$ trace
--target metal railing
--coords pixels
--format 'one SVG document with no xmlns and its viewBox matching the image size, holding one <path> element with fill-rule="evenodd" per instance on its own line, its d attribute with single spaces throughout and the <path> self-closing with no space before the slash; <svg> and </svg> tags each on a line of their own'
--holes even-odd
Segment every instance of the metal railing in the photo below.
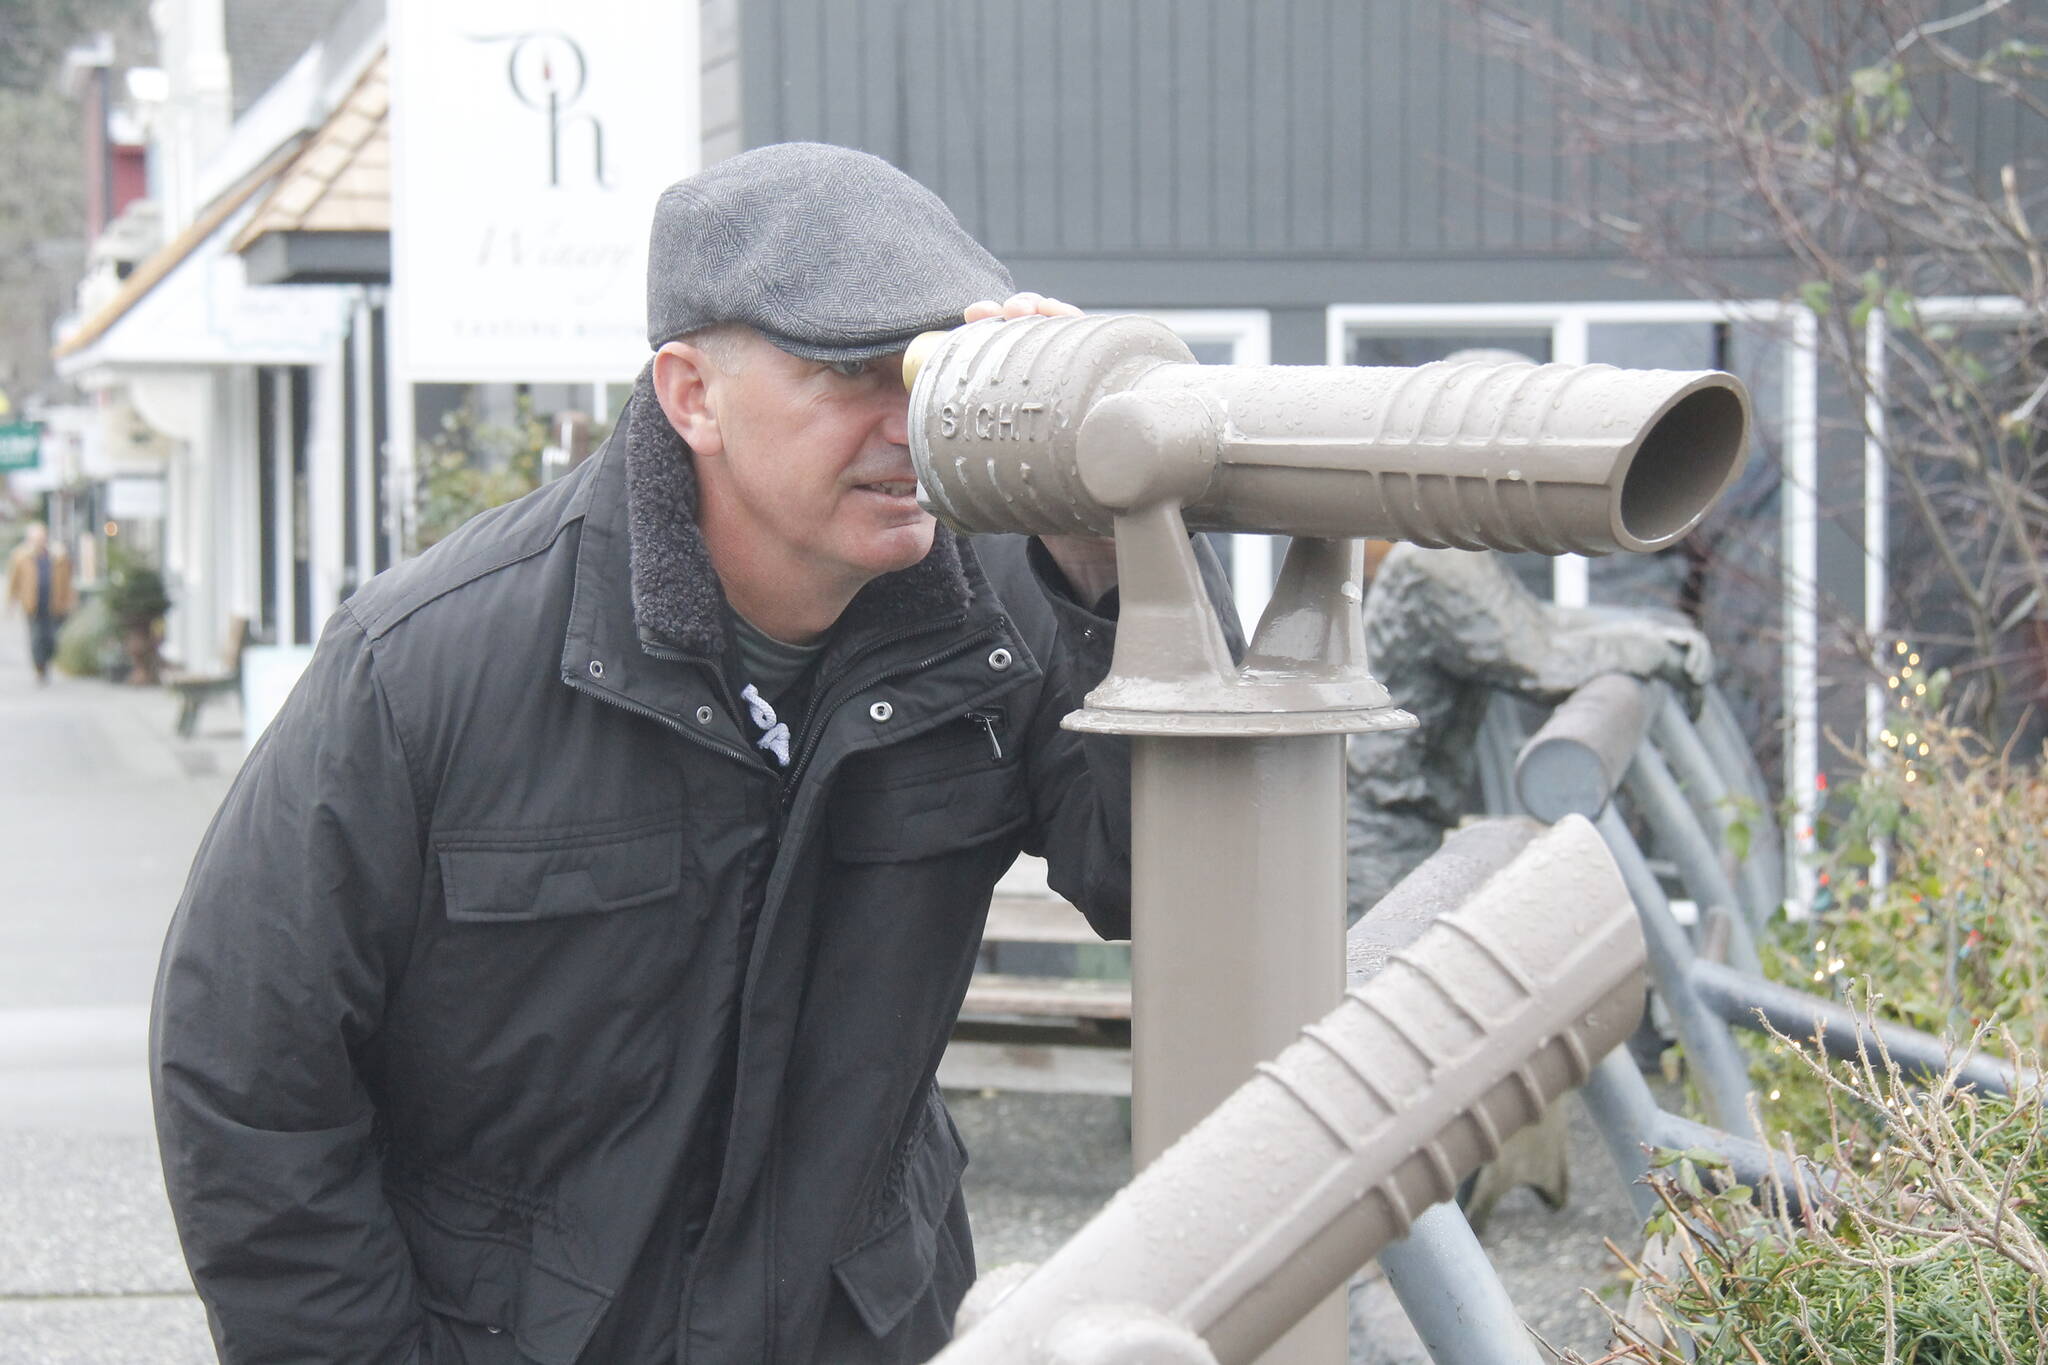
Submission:
<svg viewBox="0 0 2048 1365">
<path fill-rule="evenodd" d="M 1516 807 L 1543 821 L 1579 816 L 1593 821 L 1619 866 L 1640 913 L 1653 981 L 1717 1132 L 1658 1107 L 1637 1069 L 1619 1055 L 1602 1063 L 1584 1089 L 1586 1101 L 1622 1169 L 1633 1180 L 1644 1168 L 1644 1147 L 1706 1147 L 1728 1155 L 1741 1182 L 1764 1190 L 1767 1168 L 1776 1169 L 1786 1188 L 1811 1193 L 1760 1143 L 1738 1135 L 1753 1131 L 1747 1060 L 1734 1038 L 1737 1026 L 1817 1042 L 1833 1057 L 1855 1059 L 1881 1048 L 1905 1072 L 1936 1076 L 1954 1067 L 1965 1084 L 2004 1094 L 2025 1078 L 2009 1064 L 1983 1053 L 1959 1055 L 1951 1043 L 1916 1029 L 1867 1019 L 1843 1004 L 1765 979 L 1757 965 L 1755 935 L 1776 908 L 1783 864 L 1774 839 L 1756 840 L 1732 873 L 1722 861 L 1737 802 L 1755 803 L 1748 752 L 1736 745 L 1725 701 L 1709 688 L 1697 724 L 1665 686 L 1612 674 L 1581 687 L 1519 750 L 1512 779 Z M 1688 934 L 1616 800 L 1618 794 L 1643 826 L 1653 847 L 1666 855 L 1699 914 Z M 1637 1183 L 1631 1193 L 1647 1214 L 1652 1196 Z M 1499 738 L 1482 751 L 1499 759 Z"/>
</svg>

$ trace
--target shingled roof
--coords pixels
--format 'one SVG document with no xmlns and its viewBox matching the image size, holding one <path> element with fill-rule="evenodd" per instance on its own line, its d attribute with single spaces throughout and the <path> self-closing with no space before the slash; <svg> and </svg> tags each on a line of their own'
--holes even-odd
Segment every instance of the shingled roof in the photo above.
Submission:
<svg viewBox="0 0 2048 1365">
<path fill-rule="evenodd" d="M 266 234 L 305 232 L 350 233 L 387 233 L 390 227 L 390 175 L 388 55 L 380 53 L 369 65 L 353 90 L 334 110 L 290 164 L 231 243 L 231 249 L 244 253 Z"/>
</svg>

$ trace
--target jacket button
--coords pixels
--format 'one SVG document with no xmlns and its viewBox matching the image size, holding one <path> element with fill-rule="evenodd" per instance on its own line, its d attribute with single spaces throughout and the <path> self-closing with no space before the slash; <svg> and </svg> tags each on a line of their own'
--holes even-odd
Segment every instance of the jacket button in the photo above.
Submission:
<svg viewBox="0 0 2048 1365">
<path fill-rule="evenodd" d="M 713 708 L 708 705 L 700 705 L 695 712 L 695 717 L 700 724 L 710 724 L 714 718 Z"/>
<path fill-rule="evenodd" d="M 485 1330 L 488 1334 L 495 1335 L 503 1334 L 503 1326 L 493 1325 L 487 1325 Z"/>
<path fill-rule="evenodd" d="M 588 673 L 595 679 L 603 679 L 605 669 L 601 660 L 594 659 L 588 662 Z"/>
<path fill-rule="evenodd" d="M 877 701 L 870 706 L 869 713 L 872 720 L 878 723 L 886 722 L 893 716 L 893 708 L 891 704 L 885 701 Z"/>
<path fill-rule="evenodd" d="M 987 662 L 990 668 L 997 671 L 1003 671 L 1010 667 L 1013 662 L 1013 654 L 1006 648 L 998 647 L 988 655 Z"/>
</svg>

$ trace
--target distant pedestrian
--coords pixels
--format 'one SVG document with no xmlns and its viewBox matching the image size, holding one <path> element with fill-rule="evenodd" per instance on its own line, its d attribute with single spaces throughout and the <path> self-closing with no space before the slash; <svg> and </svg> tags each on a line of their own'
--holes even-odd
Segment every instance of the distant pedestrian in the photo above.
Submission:
<svg viewBox="0 0 2048 1365">
<path fill-rule="evenodd" d="M 58 629 L 76 604 L 69 557 L 62 547 L 50 545 L 46 527 L 38 521 L 28 525 L 26 537 L 9 558 L 7 601 L 28 616 L 31 659 L 39 683 L 47 683 L 50 662 L 55 652 Z"/>
</svg>

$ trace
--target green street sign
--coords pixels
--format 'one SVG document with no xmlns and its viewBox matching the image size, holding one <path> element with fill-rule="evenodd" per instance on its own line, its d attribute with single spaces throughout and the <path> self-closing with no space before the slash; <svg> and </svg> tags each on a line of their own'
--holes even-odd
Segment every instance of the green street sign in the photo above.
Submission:
<svg viewBox="0 0 2048 1365">
<path fill-rule="evenodd" d="M 39 461 L 42 426 L 35 422 L 20 422 L 0 425 L 0 472 L 37 468 Z"/>
</svg>

